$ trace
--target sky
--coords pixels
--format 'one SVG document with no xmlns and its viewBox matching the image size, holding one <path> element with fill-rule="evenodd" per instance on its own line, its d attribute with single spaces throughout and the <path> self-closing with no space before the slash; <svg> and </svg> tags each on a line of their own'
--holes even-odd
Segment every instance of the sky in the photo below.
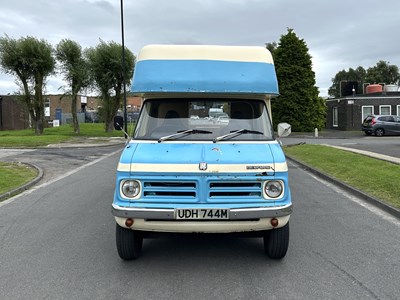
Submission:
<svg viewBox="0 0 400 300">
<path fill-rule="evenodd" d="M 288 28 L 292 28 L 298 37 L 304 40 L 312 57 L 313 70 L 316 76 L 316 84 L 322 97 L 326 97 L 333 78 L 340 70 L 361 67 L 367 68 L 375 66 L 380 59 L 400 67 L 400 39 L 397 34 L 400 24 L 400 1 L 394 0 L 373 1 L 367 0 L 234 0 L 123 0 L 125 44 L 136 56 L 142 47 L 149 44 L 197 44 L 263 46 L 267 43 L 278 42 L 281 36 L 286 34 Z M 121 42 L 121 0 L 14 0 L 10 1 L 0 0 L 0 35 L 18 39 L 22 37 L 31 36 L 45 40 L 55 46 L 63 39 L 72 39 L 85 48 L 98 46 L 99 40 Z M 15 82 L 15 78 L 5 74 L 0 69 L 0 95 L 12 94 L 19 89 Z M 48 78 L 46 89 L 49 94 L 63 93 L 59 88 L 63 85 L 62 76 L 58 74 Z"/>
</svg>

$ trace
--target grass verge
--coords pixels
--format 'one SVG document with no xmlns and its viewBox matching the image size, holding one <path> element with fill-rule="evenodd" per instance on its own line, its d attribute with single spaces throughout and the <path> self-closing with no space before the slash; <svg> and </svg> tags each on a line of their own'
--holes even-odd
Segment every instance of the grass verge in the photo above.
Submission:
<svg viewBox="0 0 400 300">
<path fill-rule="evenodd" d="M 396 208 L 400 208 L 400 166 L 395 164 L 368 157 L 358 154 L 321 145 L 310 145 L 306 144 L 287 147 L 284 148 L 284 152 L 289 156 L 333 177 L 373 196 Z"/>
<path fill-rule="evenodd" d="M 0 162 L 0 195 L 4 194 L 25 184 L 29 182 L 35 178 L 38 174 L 36 169 L 24 164 L 18 163 L 10 163 Z"/>
<path fill-rule="evenodd" d="M 59 127 L 47 128 L 45 129 L 43 135 L 37 136 L 32 129 L 13 131 L 0 131 L 0 147 L 25 147 L 30 148 L 46 146 L 52 144 L 56 144 L 70 141 L 77 138 L 94 137 L 123 137 L 123 133 L 120 131 L 114 131 L 107 133 L 105 132 L 103 123 L 82 123 L 80 126 L 80 134 L 76 134 L 74 133 L 71 125 L 64 125 Z"/>
</svg>

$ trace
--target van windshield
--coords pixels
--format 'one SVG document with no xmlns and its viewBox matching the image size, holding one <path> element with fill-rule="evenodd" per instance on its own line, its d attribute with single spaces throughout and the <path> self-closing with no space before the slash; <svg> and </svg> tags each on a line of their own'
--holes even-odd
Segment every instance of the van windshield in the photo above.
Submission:
<svg viewBox="0 0 400 300">
<path fill-rule="evenodd" d="M 188 140 L 192 141 L 205 140 L 216 142 L 225 140 L 236 141 L 243 140 L 247 141 L 252 140 L 269 140 L 273 139 L 273 132 L 268 112 L 264 101 L 260 100 L 234 99 L 179 99 L 149 99 L 144 102 L 143 106 L 134 135 L 134 139 L 157 140 L 160 142 L 170 140 Z"/>
</svg>

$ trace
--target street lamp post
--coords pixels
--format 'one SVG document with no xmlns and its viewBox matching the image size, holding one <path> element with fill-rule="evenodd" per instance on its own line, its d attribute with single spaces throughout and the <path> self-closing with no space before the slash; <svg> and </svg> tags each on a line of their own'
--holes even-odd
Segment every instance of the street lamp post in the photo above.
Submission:
<svg viewBox="0 0 400 300">
<path fill-rule="evenodd" d="M 125 52 L 124 33 L 124 27 L 123 8 L 123 0 L 120 1 L 121 13 L 121 25 L 122 45 L 122 70 L 123 90 L 123 100 L 124 112 L 124 122 L 125 138 L 127 139 L 128 137 L 126 133 L 128 132 L 127 125 L 127 102 L 126 93 L 125 74 Z"/>
</svg>

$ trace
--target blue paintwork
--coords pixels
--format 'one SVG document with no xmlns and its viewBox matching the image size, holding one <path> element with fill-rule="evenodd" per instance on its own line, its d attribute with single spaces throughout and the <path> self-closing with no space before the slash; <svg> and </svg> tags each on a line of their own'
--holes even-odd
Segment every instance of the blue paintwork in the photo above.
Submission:
<svg viewBox="0 0 400 300">
<path fill-rule="evenodd" d="M 273 156 L 275 163 L 281 163 L 286 162 L 286 158 L 283 151 L 282 150 L 281 146 L 277 143 L 273 143 L 275 144 L 269 144 L 270 149 L 271 153 Z"/>
<path fill-rule="evenodd" d="M 270 172 L 264 173 L 258 170 L 250 173 L 246 172 L 240 173 L 211 173 L 200 170 L 194 173 L 184 172 L 163 173 L 161 167 L 151 172 L 117 172 L 116 184 L 117 188 L 121 180 L 133 178 L 143 182 L 194 182 L 197 187 L 175 186 L 162 188 L 158 187 L 154 190 L 173 192 L 194 192 L 195 196 L 190 195 L 181 197 L 143 195 L 144 191 L 151 192 L 153 187 L 142 186 L 142 198 L 134 201 L 123 200 L 116 189 L 114 203 L 120 206 L 132 207 L 165 208 L 177 208 L 195 204 L 198 207 L 216 208 L 222 206 L 228 208 L 261 207 L 269 207 L 285 205 L 291 202 L 287 172 Z M 209 144 L 187 143 L 158 143 L 131 143 L 121 155 L 120 162 L 126 164 L 144 163 L 171 164 L 196 164 L 203 162 L 222 165 L 227 164 L 243 164 L 253 165 L 278 162 L 285 162 L 285 157 L 278 143 L 261 144 L 253 143 L 229 143 Z M 260 183 L 260 187 L 248 188 L 235 187 L 235 191 L 244 190 L 254 191 L 254 195 L 231 197 L 210 197 L 210 182 L 249 182 Z M 261 189 L 263 182 L 269 179 L 282 180 L 285 184 L 286 195 L 277 201 L 265 200 L 261 195 L 256 195 Z"/>
<path fill-rule="evenodd" d="M 197 164 L 201 162 L 206 162 L 209 164 L 241 164 L 274 163 L 274 158 L 272 155 L 270 147 L 273 146 L 276 152 L 281 147 L 277 144 L 225 143 L 209 143 L 205 144 L 195 143 L 155 143 L 131 143 L 129 147 L 122 154 L 120 162 L 125 163 L 147 163 L 168 164 Z M 278 155 L 277 162 L 284 162 L 284 156 Z M 157 160 L 154 160 L 156 154 Z"/>
<path fill-rule="evenodd" d="M 131 91 L 134 93 L 152 93 L 157 92 L 180 93 L 184 92 L 193 93 L 240 93 L 267 94 L 278 95 L 279 93 L 275 70 L 273 64 L 257 62 L 223 61 L 205 60 L 142 60 L 136 64 Z"/>
<path fill-rule="evenodd" d="M 196 182 L 198 187 L 197 192 L 197 197 L 174 197 L 170 196 L 160 197 L 146 197 L 133 201 L 128 201 L 121 198 L 118 193 L 118 189 L 116 189 L 114 200 L 114 204 L 122 207 L 155 208 L 181 208 L 193 205 L 199 208 L 221 208 L 221 205 L 225 208 L 267 207 L 283 206 L 291 203 L 291 196 L 288 181 L 288 173 L 275 173 L 274 176 L 256 176 L 253 174 L 237 174 L 233 175 L 225 174 L 183 174 L 169 174 L 159 175 L 163 172 L 155 173 L 146 175 L 132 174 L 130 178 L 138 179 L 143 182 L 149 180 L 157 180 L 175 182 Z M 208 195 L 209 190 L 207 188 L 209 181 L 223 182 L 226 181 L 234 182 L 251 181 L 262 181 L 274 179 L 284 181 L 286 191 L 285 196 L 278 201 L 268 200 L 261 197 L 231 197 L 216 199 L 211 199 Z M 120 180 L 127 179 L 126 175 L 118 172 L 116 181 L 118 187 Z M 168 188 L 169 192 L 175 189 Z"/>
</svg>

